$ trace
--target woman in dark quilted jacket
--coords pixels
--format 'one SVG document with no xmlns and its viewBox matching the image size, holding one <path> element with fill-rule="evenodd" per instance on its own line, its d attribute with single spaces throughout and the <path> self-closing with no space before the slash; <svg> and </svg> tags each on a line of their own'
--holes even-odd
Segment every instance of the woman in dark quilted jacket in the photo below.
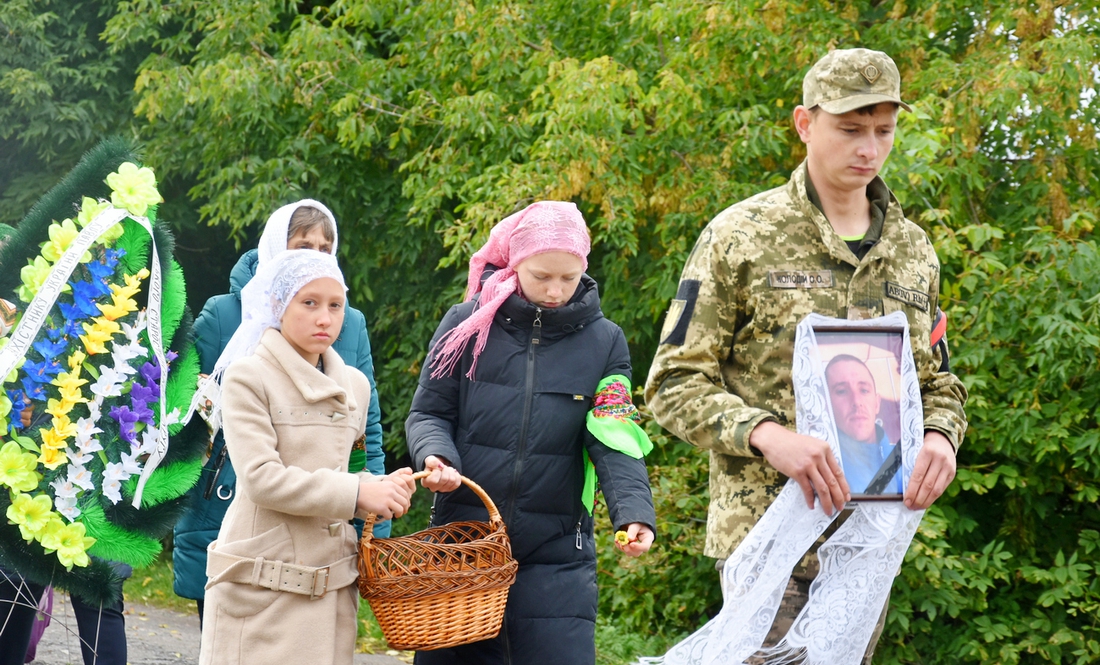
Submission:
<svg viewBox="0 0 1100 665">
<path fill-rule="evenodd" d="M 617 547 L 630 556 L 646 553 L 654 540 L 655 516 L 643 455 L 651 448 L 630 399 L 630 358 L 623 330 L 603 316 L 596 283 L 585 274 L 590 243 L 583 218 L 573 203 L 538 202 L 500 222 L 471 261 L 466 302 L 450 308 L 434 336 L 406 424 L 409 449 L 417 468 L 440 469 L 423 483 L 436 492 L 433 525 L 465 520 L 487 520 L 486 507 L 445 468 L 453 467 L 485 488 L 502 513 L 519 570 L 508 597 L 502 629 L 498 637 L 455 648 L 418 652 L 415 662 L 421 665 L 459 664 L 585 665 L 595 663 L 596 565 L 592 511 L 597 478 L 617 532 Z"/>
</svg>

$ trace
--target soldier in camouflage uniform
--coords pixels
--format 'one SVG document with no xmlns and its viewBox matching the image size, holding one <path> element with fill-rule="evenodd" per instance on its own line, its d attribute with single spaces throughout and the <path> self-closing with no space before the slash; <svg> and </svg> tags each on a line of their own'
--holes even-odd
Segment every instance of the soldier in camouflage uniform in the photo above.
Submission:
<svg viewBox="0 0 1100 665">
<path fill-rule="evenodd" d="M 925 440 L 903 501 L 910 509 L 926 509 L 955 477 L 955 454 L 966 430 L 964 385 L 948 370 L 945 344 L 929 345 L 938 312 L 939 262 L 924 231 L 905 218 L 898 202 L 878 175 L 892 146 L 898 108 L 911 109 L 900 99 L 900 76 L 894 62 L 884 53 L 862 49 L 832 51 L 813 66 L 803 81 L 803 104 L 794 110 L 794 123 L 808 154 L 786 185 L 758 194 L 723 211 L 705 227 L 686 263 L 675 299 L 671 303 L 645 389 L 646 400 L 658 422 L 682 439 L 710 451 L 710 501 L 705 555 L 725 560 L 775 499 L 788 477 L 798 481 L 811 508 L 816 494 L 827 513 L 842 508 L 851 495 L 841 469 L 826 442 L 795 433 L 791 371 L 796 325 L 811 311 L 838 318 L 865 319 L 903 311 L 908 320 L 924 406 Z M 796 570 L 767 645 L 775 644 L 798 613 L 817 568 L 812 553 Z M 877 630 L 868 651 L 868 660 L 878 638 Z"/>
</svg>

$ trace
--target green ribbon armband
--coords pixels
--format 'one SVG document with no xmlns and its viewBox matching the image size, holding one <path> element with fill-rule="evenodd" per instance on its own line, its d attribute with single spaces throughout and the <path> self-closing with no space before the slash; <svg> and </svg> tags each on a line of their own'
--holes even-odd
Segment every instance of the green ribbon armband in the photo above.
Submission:
<svg viewBox="0 0 1100 665">
<path fill-rule="evenodd" d="M 653 445 L 648 436 L 639 424 L 641 418 L 631 399 L 631 382 L 625 375 L 611 375 L 601 380 L 597 387 L 593 407 L 586 416 L 586 427 L 594 437 L 607 447 L 640 460 L 653 449 Z M 583 450 L 585 477 L 582 493 L 582 503 L 590 515 L 593 513 L 596 484 L 595 468 L 588 455 L 587 450 Z"/>
</svg>

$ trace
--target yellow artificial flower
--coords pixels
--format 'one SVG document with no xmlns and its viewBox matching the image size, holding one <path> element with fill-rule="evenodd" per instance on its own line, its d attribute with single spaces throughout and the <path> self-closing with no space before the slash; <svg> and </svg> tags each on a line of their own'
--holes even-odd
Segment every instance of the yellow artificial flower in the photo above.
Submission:
<svg viewBox="0 0 1100 665">
<path fill-rule="evenodd" d="M 134 163 L 126 162 L 120 165 L 118 172 L 109 174 L 106 179 L 106 183 L 112 188 L 112 204 L 119 208 L 123 208 L 135 215 L 144 216 L 149 206 L 161 202 L 161 197 L 156 188 L 155 176 L 152 170 L 147 167 L 137 167 Z"/>
<path fill-rule="evenodd" d="M 8 441 L 0 450 L 0 485 L 4 485 L 14 490 L 22 492 L 30 491 L 36 488 L 41 479 L 41 475 L 37 471 L 38 458 L 32 453 L 26 452 L 15 441 Z"/>
<path fill-rule="evenodd" d="M 87 356 L 77 348 L 69 357 L 68 362 L 70 369 L 75 370 L 75 375 L 78 376 L 82 365 Z"/>
<path fill-rule="evenodd" d="M 59 561 L 69 570 L 74 566 L 85 567 L 90 564 L 90 560 L 86 552 L 97 540 L 87 536 L 84 524 L 78 521 L 67 525 L 60 525 L 60 520 L 56 520 L 59 527 L 52 521 L 44 530 L 41 542 L 43 547 L 48 550 L 56 550 Z"/>
<path fill-rule="evenodd" d="M 87 384 L 87 380 L 80 377 L 81 366 L 77 363 L 71 372 L 60 372 L 51 382 L 51 384 L 58 387 L 63 394 L 67 392 L 71 393 L 74 391 L 79 394 L 80 390 L 80 386 Z M 70 357 L 70 367 L 74 366 Z"/>
<path fill-rule="evenodd" d="M 30 303 L 48 278 L 52 270 L 51 263 L 41 256 L 37 256 L 20 270 L 20 275 L 22 283 L 17 292 L 18 298 L 24 302 Z M 70 291 L 70 287 L 66 284 L 63 290 Z"/>
<path fill-rule="evenodd" d="M 112 298 L 114 302 L 111 304 L 97 303 L 96 305 L 106 319 L 111 320 L 117 320 L 138 309 L 137 303 L 132 298 L 123 298 L 121 299 L 116 296 Z"/>
<path fill-rule="evenodd" d="M 18 526 L 25 541 L 30 542 L 39 537 L 55 515 L 52 511 L 52 503 L 49 495 L 41 494 L 33 497 L 28 494 L 16 493 L 12 502 L 6 512 L 7 519 Z"/>
<path fill-rule="evenodd" d="M 72 422 L 66 414 L 50 414 L 53 415 L 52 424 L 52 431 L 56 432 L 59 437 L 68 438 L 75 436 L 76 432 L 76 424 Z M 50 400 L 51 404 L 55 400 Z"/>
<path fill-rule="evenodd" d="M 52 263 L 56 263 L 66 251 L 80 233 L 76 226 L 71 219 L 67 219 L 59 224 L 55 222 L 49 226 L 48 231 L 50 240 L 43 244 L 41 253 L 44 258 Z M 80 262 L 84 264 L 93 258 L 87 250 L 81 257 Z"/>
<path fill-rule="evenodd" d="M 67 418 L 66 414 L 70 412 L 77 402 L 62 398 L 61 400 L 49 398 L 45 412 L 55 417 L 56 418 L 60 416 Z"/>
<path fill-rule="evenodd" d="M 43 431 L 43 446 L 41 454 L 38 458 L 38 461 L 49 470 L 54 470 L 59 466 L 67 462 L 67 456 L 63 449 L 56 448 L 45 445 L 46 431 Z"/>
<path fill-rule="evenodd" d="M 85 227 L 90 223 L 102 212 L 110 207 L 110 203 L 104 200 L 102 201 L 94 199 L 90 197 L 82 197 L 81 209 L 77 216 L 76 221 L 81 228 Z"/>
<path fill-rule="evenodd" d="M 112 297 L 116 303 L 122 298 L 128 299 L 137 294 L 141 287 L 141 281 L 147 278 L 150 274 L 148 268 L 142 268 L 139 272 L 134 275 L 124 275 L 125 287 L 115 284 L 109 285 L 112 292 Z"/>
<path fill-rule="evenodd" d="M 119 325 L 113 321 L 102 317 L 93 318 L 93 324 L 83 323 L 82 325 L 87 334 L 79 336 L 89 354 L 92 355 L 99 353 L 108 353 L 104 343 L 110 340 L 112 335 L 117 334 L 121 329 Z"/>
<path fill-rule="evenodd" d="M 89 197 L 83 197 L 81 210 L 77 217 L 77 224 L 82 228 L 86 226 L 90 223 L 102 212 L 110 208 L 111 204 L 106 201 L 98 201 Z M 124 230 L 124 226 L 120 223 L 112 226 L 101 234 L 96 242 L 105 245 L 112 245 L 122 234 Z"/>
</svg>

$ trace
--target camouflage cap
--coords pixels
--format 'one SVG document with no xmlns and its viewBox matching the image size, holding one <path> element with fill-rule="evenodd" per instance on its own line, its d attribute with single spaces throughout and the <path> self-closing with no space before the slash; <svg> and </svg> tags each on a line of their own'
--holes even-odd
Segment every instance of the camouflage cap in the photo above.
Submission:
<svg viewBox="0 0 1100 665">
<path fill-rule="evenodd" d="M 816 62 L 803 79 L 803 106 L 811 109 L 818 106 L 830 114 L 841 114 L 864 107 L 885 102 L 895 103 L 909 112 L 911 108 L 900 98 L 900 74 L 893 60 L 884 52 L 857 48 L 832 51 Z"/>
</svg>

